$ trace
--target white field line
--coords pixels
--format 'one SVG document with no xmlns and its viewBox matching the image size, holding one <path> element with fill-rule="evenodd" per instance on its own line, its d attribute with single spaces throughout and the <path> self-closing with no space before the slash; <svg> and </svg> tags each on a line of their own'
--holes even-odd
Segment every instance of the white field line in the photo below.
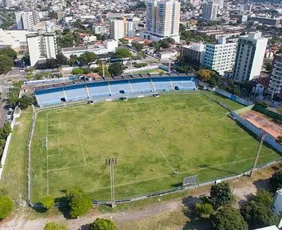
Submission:
<svg viewBox="0 0 282 230">
<path fill-rule="evenodd" d="M 179 174 L 183 174 L 188 173 L 201 171 L 207 169 L 207 168 L 216 167 L 227 165 L 229 165 L 239 163 L 250 160 L 252 160 L 255 158 L 253 157 L 249 157 L 251 158 L 246 158 L 241 160 L 225 163 L 213 165 L 208 166 L 199 168 L 197 169 L 190 170 L 179 172 Z M 139 180 L 131 182 L 120 184 L 115 185 L 115 187 L 122 186 L 139 183 L 142 182 L 147 181 L 154 180 L 162 178 L 171 177 L 171 175 L 167 174 L 169 175 L 166 175 L 155 177 L 145 179 L 141 180 Z M 84 190 L 88 192 L 98 191 L 102 189 L 109 188 L 111 187 L 109 186 L 104 186 L 106 187 L 101 187 L 96 189 L 92 189 Z M 261 155 L 260 158 L 266 156 L 272 155 L 272 153 L 270 154 Z"/>
<path fill-rule="evenodd" d="M 60 168 L 50 169 L 47 171 L 52 172 L 60 171 L 76 168 L 81 167 L 85 167 L 85 164 L 81 165 L 79 165 L 66 167 Z"/>
<path fill-rule="evenodd" d="M 77 124 L 78 123 L 74 123 L 76 124 L 76 128 L 79 139 L 79 141 L 82 153 L 84 161 L 84 165 L 86 165 L 86 161 L 83 147 L 81 139 L 79 130 Z"/>
</svg>

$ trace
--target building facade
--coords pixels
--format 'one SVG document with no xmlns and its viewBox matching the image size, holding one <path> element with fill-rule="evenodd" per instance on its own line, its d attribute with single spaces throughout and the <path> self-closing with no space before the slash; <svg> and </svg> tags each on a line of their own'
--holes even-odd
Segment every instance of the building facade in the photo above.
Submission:
<svg viewBox="0 0 282 230">
<path fill-rule="evenodd" d="M 56 58 L 58 51 L 57 47 L 56 36 L 54 32 L 47 32 L 45 33 L 39 34 L 41 33 L 27 34 L 26 37 L 30 58 L 31 66 L 33 66 L 40 60 L 44 60 L 52 58 Z"/>
<path fill-rule="evenodd" d="M 143 38 L 148 39 L 155 41 L 161 40 L 168 37 L 173 38 L 177 43 L 180 40 L 179 35 L 180 13 L 180 3 L 176 0 L 149 0 L 147 3 L 146 26 L 146 32 L 141 35 Z"/>
<path fill-rule="evenodd" d="M 202 18 L 206 20 L 213 20 L 217 19 L 218 9 L 219 8 L 217 3 L 216 3 L 212 1 L 207 1 L 209 2 L 204 2 L 203 5 L 202 14 Z"/>
<path fill-rule="evenodd" d="M 210 43 L 206 45 L 206 47 L 203 66 L 207 68 L 212 69 L 216 71 L 221 75 L 222 75 L 226 72 L 232 71 L 235 63 L 236 51 L 236 43 L 232 42 L 226 42 L 226 39 L 227 38 L 223 37 L 218 40 L 218 44 L 212 44 Z"/>
<path fill-rule="evenodd" d="M 117 40 L 125 37 L 125 20 L 123 19 L 115 19 L 117 20 L 112 20 L 110 25 L 110 37 L 111 39 L 115 39 Z"/>
<path fill-rule="evenodd" d="M 237 52 L 234 70 L 233 79 L 238 82 L 245 81 L 249 81 L 260 76 L 261 69 L 263 64 L 263 61 L 268 40 L 268 39 L 261 36 L 261 32 L 252 32 L 247 35 L 239 37 L 237 48 Z"/>
<path fill-rule="evenodd" d="M 193 43 L 195 44 L 184 46 L 182 46 L 181 53 L 181 57 L 184 58 L 185 61 L 189 62 L 194 63 L 200 66 L 201 65 L 203 64 L 205 52 L 206 46 L 202 43 Z"/>
<path fill-rule="evenodd" d="M 19 30 L 33 30 L 34 25 L 36 25 L 39 21 L 39 16 L 37 11 L 33 10 L 34 11 L 26 12 L 15 12 L 15 16 L 17 28 Z"/>
<path fill-rule="evenodd" d="M 270 82 L 268 87 L 268 91 L 272 94 L 271 95 L 272 100 L 274 96 L 276 94 L 281 94 L 282 86 L 282 54 L 275 54 L 274 57 L 272 68 L 270 76 Z"/>
</svg>

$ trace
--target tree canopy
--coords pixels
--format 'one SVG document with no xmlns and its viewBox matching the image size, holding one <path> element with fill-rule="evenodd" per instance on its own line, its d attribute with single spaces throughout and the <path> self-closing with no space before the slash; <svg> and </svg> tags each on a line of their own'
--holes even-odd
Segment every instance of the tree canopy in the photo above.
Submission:
<svg viewBox="0 0 282 230">
<path fill-rule="evenodd" d="M 210 192 L 210 196 L 211 202 L 215 205 L 213 206 L 217 207 L 228 204 L 231 200 L 232 199 L 232 195 L 231 190 L 228 183 L 226 182 L 222 182 L 214 185 L 212 185 Z"/>
<path fill-rule="evenodd" d="M 67 227 L 65 225 L 61 225 L 54 222 L 50 222 L 46 224 L 44 228 L 44 230 L 67 230 Z"/>
<path fill-rule="evenodd" d="M 85 74 L 84 73 L 84 72 L 82 68 L 77 68 L 72 70 L 72 74 L 77 75 Z"/>
<path fill-rule="evenodd" d="M 48 195 L 44 197 L 43 197 L 41 201 L 41 205 L 42 204 L 44 208 L 49 209 L 53 207 L 55 202 L 53 197 L 49 195 Z"/>
<path fill-rule="evenodd" d="M 9 57 L 13 60 L 17 58 L 17 52 L 13 50 L 13 49 L 9 47 L 5 47 L 5 48 L 0 49 L 0 55 L 8 56 Z"/>
<path fill-rule="evenodd" d="M 92 204 L 90 196 L 86 194 L 80 189 L 74 188 L 76 189 L 69 190 L 66 192 L 66 196 L 69 198 L 70 202 L 69 201 L 70 211 L 70 216 L 73 218 L 75 218 L 82 215 L 86 213 L 92 205 Z"/>
<path fill-rule="evenodd" d="M 97 60 L 97 55 L 93 52 L 86 52 L 82 54 L 78 57 L 78 61 L 84 63 L 82 64 L 86 64 L 86 65 L 91 62 L 93 62 Z"/>
<path fill-rule="evenodd" d="M 21 109 L 24 110 L 28 108 L 28 106 L 32 105 L 34 102 L 34 98 L 31 96 L 23 95 L 22 97 L 18 99 L 18 104 Z"/>
<path fill-rule="evenodd" d="M 114 56 L 114 58 L 128 58 L 132 57 L 132 53 L 128 50 L 130 49 L 124 48 L 118 48 L 115 53 Z"/>
<path fill-rule="evenodd" d="M 202 217 L 203 216 L 208 216 L 212 214 L 214 210 L 213 209 L 212 205 L 208 203 L 196 203 L 195 206 L 197 214 Z"/>
<path fill-rule="evenodd" d="M 56 55 L 56 59 L 57 59 L 59 64 L 62 65 L 67 65 L 68 63 L 68 59 L 61 53 L 60 53 Z"/>
<path fill-rule="evenodd" d="M 232 207 L 226 206 L 227 207 L 220 208 L 216 213 L 211 215 L 211 224 L 214 230 L 247 230 L 248 228 L 247 224 L 244 220 L 240 212 Z"/>
<path fill-rule="evenodd" d="M 246 202 L 241 208 L 241 213 L 251 229 L 261 228 L 264 227 L 275 224 L 277 220 L 277 219 L 272 210 L 271 209 L 272 201 L 272 197 L 270 193 L 262 190 L 258 192 L 256 196 L 251 200 Z"/>
<path fill-rule="evenodd" d="M 271 178 L 271 182 L 273 190 L 273 191 L 277 191 L 277 190 L 282 188 L 282 170 L 275 172 L 272 176 Z"/>
<path fill-rule="evenodd" d="M 8 72 L 13 66 L 13 59 L 11 57 L 1 54 L 0 55 L 0 74 L 3 74 Z"/>
<path fill-rule="evenodd" d="M 109 65 L 108 69 L 109 73 L 115 76 L 121 75 L 123 73 L 124 65 L 122 63 L 116 62 L 117 63 L 113 63 Z"/>
<path fill-rule="evenodd" d="M 0 196 L 0 218 L 1 220 L 7 217 L 11 212 L 14 206 L 14 205 L 13 201 L 6 196 Z"/>
<path fill-rule="evenodd" d="M 90 230 L 115 230 L 116 228 L 116 227 L 113 221 L 107 219 L 97 218 L 94 222 L 90 224 L 89 229 Z"/>
</svg>

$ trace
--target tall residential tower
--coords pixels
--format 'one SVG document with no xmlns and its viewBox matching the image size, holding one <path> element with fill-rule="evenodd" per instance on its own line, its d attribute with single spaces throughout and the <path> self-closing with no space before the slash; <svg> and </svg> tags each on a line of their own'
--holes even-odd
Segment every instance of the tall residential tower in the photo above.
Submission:
<svg viewBox="0 0 282 230">
<path fill-rule="evenodd" d="M 179 35 L 180 13 L 180 3 L 176 0 L 149 0 L 147 3 L 146 27 L 146 32 L 141 35 L 145 38 L 156 41 L 161 40 L 168 37 L 173 38 L 178 43 L 180 39 Z"/>
<path fill-rule="evenodd" d="M 245 81 L 249 81 L 260 76 L 262 66 L 268 39 L 261 36 L 261 32 L 252 32 L 244 36 L 240 36 L 237 46 L 237 53 L 234 70 L 233 76 L 234 80 L 238 82 Z"/>
</svg>

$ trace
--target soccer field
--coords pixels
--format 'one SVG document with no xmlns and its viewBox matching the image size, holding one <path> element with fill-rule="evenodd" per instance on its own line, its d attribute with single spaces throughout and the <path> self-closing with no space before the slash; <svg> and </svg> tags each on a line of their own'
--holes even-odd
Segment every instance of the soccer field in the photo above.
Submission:
<svg viewBox="0 0 282 230">
<path fill-rule="evenodd" d="M 110 199 L 110 168 L 104 163 L 107 157 L 116 157 L 118 162 L 115 171 L 116 199 L 123 198 L 162 190 L 181 185 L 184 177 L 191 175 L 198 175 L 200 182 L 225 176 L 237 174 L 251 168 L 258 145 L 258 141 L 233 122 L 227 115 L 226 110 L 200 93 L 189 93 L 187 94 L 168 94 L 162 95 L 158 98 L 149 97 L 119 101 L 100 103 L 39 112 L 32 141 L 31 170 L 31 198 L 33 202 L 38 202 L 42 196 L 49 194 L 58 197 L 62 196 L 64 190 L 75 187 L 79 187 L 90 194 L 95 199 Z M 279 158 L 279 155 L 264 145 L 258 164 L 265 163 Z M 172 173 L 178 171 L 178 176 Z"/>
</svg>

